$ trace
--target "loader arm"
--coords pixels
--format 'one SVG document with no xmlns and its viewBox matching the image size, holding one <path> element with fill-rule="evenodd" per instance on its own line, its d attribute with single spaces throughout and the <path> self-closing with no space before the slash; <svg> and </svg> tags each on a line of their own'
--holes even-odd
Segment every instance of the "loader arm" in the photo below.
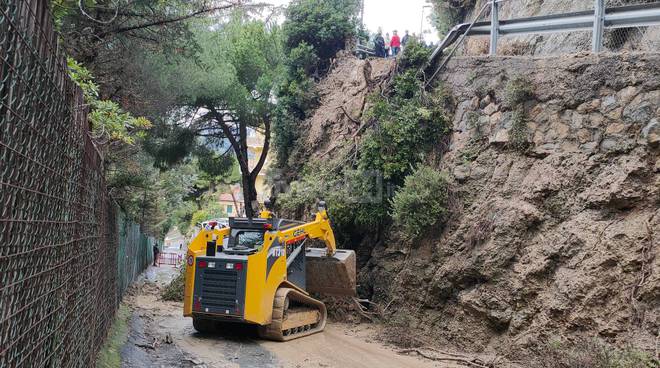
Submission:
<svg viewBox="0 0 660 368">
<path fill-rule="evenodd" d="M 327 251 L 327 256 L 333 256 L 336 252 L 336 244 L 334 234 L 331 227 L 327 212 L 324 208 L 320 208 L 318 212 L 316 213 L 314 221 L 296 226 L 280 230 L 281 239 L 287 244 L 294 243 L 306 238 L 322 240 L 325 243 Z"/>
</svg>

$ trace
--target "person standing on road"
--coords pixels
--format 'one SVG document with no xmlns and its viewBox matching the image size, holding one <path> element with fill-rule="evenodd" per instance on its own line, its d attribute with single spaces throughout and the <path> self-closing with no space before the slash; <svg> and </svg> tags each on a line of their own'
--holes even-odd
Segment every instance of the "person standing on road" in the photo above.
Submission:
<svg viewBox="0 0 660 368">
<path fill-rule="evenodd" d="M 159 253 L 160 253 L 160 249 L 158 248 L 157 244 L 154 244 L 153 249 L 153 266 L 157 266 L 157 262 Z"/>
<path fill-rule="evenodd" d="M 392 53 L 392 57 L 396 57 L 399 52 L 401 45 L 401 41 L 398 35 L 397 30 L 393 30 L 393 35 L 390 42 Z"/>
</svg>

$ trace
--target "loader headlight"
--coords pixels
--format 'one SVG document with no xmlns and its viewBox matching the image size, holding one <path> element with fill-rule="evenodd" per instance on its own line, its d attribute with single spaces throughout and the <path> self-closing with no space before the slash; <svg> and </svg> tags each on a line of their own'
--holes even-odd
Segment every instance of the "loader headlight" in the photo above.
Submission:
<svg viewBox="0 0 660 368">
<path fill-rule="evenodd" d="M 194 262 L 193 256 L 188 256 L 187 260 L 187 264 L 188 266 L 192 266 Z"/>
</svg>

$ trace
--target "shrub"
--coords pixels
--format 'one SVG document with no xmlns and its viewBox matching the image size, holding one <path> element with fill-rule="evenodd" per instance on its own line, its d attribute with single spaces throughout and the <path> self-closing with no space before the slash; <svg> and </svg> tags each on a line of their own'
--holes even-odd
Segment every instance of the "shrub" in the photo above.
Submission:
<svg viewBox="0 0 660 368">
<path fill-rule="evenodd" d="M 310 45 L 303 41 L 303 42 L 291 50 L 287 61 L 287 65 L 289 68 L 289 75 L 294 75 L 298 74 L 302 76 L 310 76 L 316 71 L 320 59 L 317 55 L 313 46 Z"/>
<path fill-rule="evenodd" d="M 302 218 L 315 205 L 318 200 L 324 200 L 328 206 L 328 212 L 336 234 L 351 233 L 357 228 L 365 228 L 377 226 L 382 222 L 387 220 L 388 212 L 380 178 L 368 172 L 346 168 L 340 165 L 347 157 L 341 154 L 340 157 L 330 162 L 322 163 L 315 162 L 308 167 L 299 180 L 292 182 L 288 191 L 279 195 L 277 199 L 277 206 L 291 217 Z"/>
<path fill-rule="evenodd" d="M 345 47 L 346 40 L 356 35 L 357 27 L 358 1 L 354 0 L 321 1 L 315 0 L 295 0 L 288 7 L 286 13 L 286 20 L 283 25 L 283 30 L 285 42 L 285 46 L 289 51 L 304 43 L 312 46 L 321 60 L 327 60 L 335 56 L 337 52 Z"/>
<path fill-rule="evenodd" d="M 428 166 L 420 166 L 414 173 L 406 178 L 403 187 L 395 193 L 392 203 L 394 220 L 408 235 L 415 236 L 421 235 L 430 227 L 436 225 L 444 225 L 449 215 L 448 207 L 449 185 L 449 180 L 447 175 Z"/>
<path fill-rule="evenodd" d="M 161 296 L 163 300 L 172 301 L 183 301 L 185 282 L 185 266 L 181 266 L 179 270 L 179 274 L 161 291 Z"/>
<path fill-rule="evenodd" d="M 415 77 L 415 70 L 409 70 L 395 78 L 393 85 L 393 96 L 387 100 L 378 95 L 372 99 L 372 107 L 366 114 L 366 118 L 378 121 L 378 129 L 372 129 L 363 136 L 360 146 L 359 168 L 364 171 L 369 170 L 382 172 L 383 179 L 396 186 L 402 185 L 404 177 L 412 172 L 412 167 L 422 161 L 426 153 L 441 140 L 442 136 L 449 132 L 448 121 L 440 100 L 422 98 L 420 85 L 420 81 Z"/>
<path fill-rule="evenodd" d="M 411 38 L 409 42 L 406 46 L 403 53 L 399 60 L 399 67 L 405 69 L 418 69 L 422 67 L 428 60 L 432 50 L 428 48 L 423 45 L 415 38 Z"/>
</svg>

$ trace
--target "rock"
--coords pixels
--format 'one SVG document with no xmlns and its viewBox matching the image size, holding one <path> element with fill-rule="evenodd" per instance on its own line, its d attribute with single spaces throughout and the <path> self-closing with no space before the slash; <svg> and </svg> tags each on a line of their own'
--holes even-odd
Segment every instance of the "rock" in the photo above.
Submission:
<svg viewBox="0 0 660 368">
<path fill-rule="evenodd" d="M 464 181 L 468 178 L 470 174 L 470 170 L 469 165 L 461 165 L 456 167 L 455 167 L 453 171 L 454 178 L 459 182 L 463 182 Z"/>
<path fill-rule="evenodd" d="M 490 95 L 486 95 L 480 102 L 479 107 L 482 108 L 483 108 L 491 104 L 492 100 L 491 96 Z"/>
<path fill-rule="evenodd" d="M 497 111 L 498 111 L 499 107 L 495 104 L 493 103 L 488 104 L 483 110 L 484 114 L 489 115 L 491 115 Z"/>
<path fill-rule="evenodd" d="M 638 91 L 638 88 L 633 86 L 629 86 L 621 90 L 617 93 L 617 97 L 622 105 L 628 104 L 629 102 L 633 100 L 636 95 Z"/>
<path fill-rule="evenodd" d="M 502 128 L 496 131 L 494 136 L 489 137 L 489 143 L 492 144 L 501 144 L 508 143 L 509 141 L 509 132 L 506 128 Z"/>
<path fill-rule="evenodd" d="M 630 123 L 639 124 L 645 124 L 652 118 L 654 113 L 656 109 L 654 105 L 649 101 L 644 99 L 645 95 L 638 95 L 629 105 L 625 107 L 622 115 L 623 119 Z"/>
<path fill-rule="evenodd" d="M 570 127 L 562 122 L 558 120 L 553 122 L 550 126 L 548 130 L 548 137 L 552 139 L 564 139 L 568 137 L 570 132 Z"/>
<path fill-rule="evenodd" d="M 592 206 L 598 207 L 605 206 L 616 208 L 627 208 L 635 201 L 645 196 L 645 192 L 641 190 L 641 186 L 637 184 L 637 178 L 641 176 L 646 170 L 646 165 L 644 161 L 636 156 L 622 156 L 600 173 L 586 190 L 578 196 Z"/>
<path fill-rule="evenodd" d="M 572 128 L 577 130 L 583 128 L 584 121 L 586 116 L 576 111 L 573 111 L 571 115 L 570 123 L 571 127 Z"/>
<path fill-rule="evenodd" d="M 580 129 L 577 133 L 577 137 L 580 143 L 584 144 L 592 140 L 592 134 L 590 130 L 586 129 Z"/>
<path fill-rule="evenodd" d="M 590 123 L 590 127 L 593 128 L 599 128 L 597 127 L 603 126 L 602 125 L 604 121 L 604 116 L 599 112 L 594 112 L 589 115 L 588 119 Z"/>
<path fill-rule="evenodd" d="M 654 146 L 658 146 L 660 143 L 660 124 L 657 119 L 653 119 L 641 130 L 642 137 L 644 137 L 649 145 Z"/>
<path fill-rule="evenodd" d="M 605 132 L 607 134 L 617 134 L 623 132 L 626 126 L 620 123 L 610 123 L 610 125 L 609 123 Z"/>
<path fill-rule="evenodd" d="M 489 120 L 489 124 L 491 127 L 495 127 L 501 122 L 502 118 L 502 113 L 498 111 L 499 112 L 493 113 L 495 114 L 490 115 Z"/>
<path fill-rule="evenodd" d="M 580 146 L 580 150 L 583 152 L 588 153 L 593 153 L 597 151 L 598 149 L 599 143 L 597 142 L 589 142 Z"/>
<path fill-rule="evenodd" d="M 613 120 L 620 120 L 622 116 L 623 110 L 622 106 L 614 109 L 606 113 L 606 117 L 607 117 Z"/>
<path fill-rule="evenodd" d="M 614 151 L 618 150 L 618 140 L 611 138 L 607 138 L 602 141 L 600 146 L 601 150 L 606 151 Z"/>
<path fill-rule="evenodd" d="M 544 105 L 542 104 L 537 104 L 531 109 L 528 115 L 529 119 L 532 120 L 536 120 L 544 111 Z"/>
<path fill-rule="evenodd" d="M 478 108 L 479 108 L 479 102 L 480 102 L 479 98 L 475 96 L 471 99 L 469 104 L 470 108 L 470 109 L 475 110 Z"/>
<path fill-rule="evenodd" d="M 601 104 L 601 110 L 607 112 L 615 108 L 617 103 L 617 99 L 615 95 L 610 95 L 603 98 Z"/>
<path fill-rule="evenodd" d="M 595 99 L 589 102 L 586 102 L 580 105 L 576 109 L 578 113 L 583 114 L 591 113 L 600 107 L 601 101 L 600 99 Z"/>
</svg>

